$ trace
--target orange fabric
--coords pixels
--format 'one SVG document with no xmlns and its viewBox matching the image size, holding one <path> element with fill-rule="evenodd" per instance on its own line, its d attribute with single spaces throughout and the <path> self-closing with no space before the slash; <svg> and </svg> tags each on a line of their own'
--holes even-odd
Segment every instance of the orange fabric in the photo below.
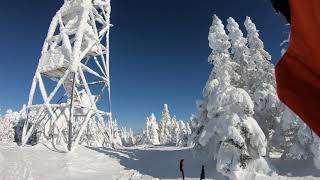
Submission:
<svg viewBox="0 0 320 180">
<path fill-rule="evenodd" d="M 320 34 L 320 0 L 290 0 L 291 16 L 291 36 L 288 50 L 276 66 L 276 70 L 277 90 L 279 98 L 299 116 L 307 124 L 320 136 Z"/>
</svg>

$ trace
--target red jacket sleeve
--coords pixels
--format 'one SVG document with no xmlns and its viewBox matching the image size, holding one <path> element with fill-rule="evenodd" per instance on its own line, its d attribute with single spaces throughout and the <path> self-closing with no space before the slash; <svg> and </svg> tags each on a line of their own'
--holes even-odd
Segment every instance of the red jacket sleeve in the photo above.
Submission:
<svg viewBox="0 0 320 180">
<path fill-rule="evenodd" d="M 291 16 L 291 36 L 288 50 L 276 66 L 276 70 L 277 92 L 280 99 L 289 107 L 319 135 L 320 135 L 320 43 L 320 0 L 290 0 Z"/>
</svg>

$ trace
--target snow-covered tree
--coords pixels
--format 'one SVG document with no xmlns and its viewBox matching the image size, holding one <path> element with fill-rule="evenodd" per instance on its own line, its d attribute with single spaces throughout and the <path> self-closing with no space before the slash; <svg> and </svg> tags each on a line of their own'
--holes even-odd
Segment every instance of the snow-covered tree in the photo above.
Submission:
<svg viewBox="0 0 320 180">
<path fill-rule="evenodd" d="M 291 160 L 293 159 L 298 160 L 313 159 L 316 168 L 320 169 L 320 146 L 319 141 L 320 143 L 320 138 L 292 111 L 287 107 L 286 107 L 281 120 L 281 124 L 280 129 L 283 136 L 278 136 L 283 138 L 281 142 L 282 144 L 282 148 L 284 151 L 282 154 L 282 159 L 287 159 Z"/>
<path fill-rule="evenodd" d="M 190 125 L 190 123 L 188 121 L 186 124 L 186 131 L 188 135 L 191 135 L 192 131 Z"/>
<path fill-rule="evenodd" d="M 254 24 L 248 16 L 245 22 L 245 26 L 248 33 L 247 37 L 250 55 L 249 60 L 250 67 L 247 75 L 248 79 L 248 91 L 255 104 L 254 110 L 255 114 L 254 116 L 267 137 L 268 145 L 268 152 L 275 148 L 284 150 L 282 157 L 286 159 L 301 159 L 314 158 L 316 164 L 315 158 L 317 153 L 313 147 L 313 142 L 316 142 L 318 137 L 313 137 L 312 132 L 303 121 L 279 100 L 276 92 L 275 77 L 274 73 L 275 69 L 271 62 L 270 63 L 271 57 L 264 49 L 263 43 L 259 37 L 259 33 Z"/>
<path fill-rule="evenodd" d="M 85 127 L 84 132 L 80 138 L 79 144 L 91 146 L 99 146 L 117 145 L 121 145 L 121 138 L 119 134 L 119 129 L 116 121 L 109 120 L 106 124 L 104 123 L 98 123 L 95 121 L 89 121 L 86 128 Z M 8 136 L 10 142 L 14 142 L 21 143 L 22 134 L 23 134 L 24 127 L 28 126 L 29 129 L 32 124 L 31 120 L 27 126 L 25 123 L 27 118 L 35 117 L 37 112 L 32 110 L 27 110 L 24 104 L 22 108 L 19 112 L 13 112 L 12 110 L 8 110 L 6 114 L 2 117 L 0 117 L 0 136 L 4 136 L 6 133 L 6 140 L 2 137 L 0 137 L 0 141 L 8 141 Z M 53 139 L 57 144 L 62 144 L 62 139 L 56 136 L 58 132 L 54 132 L 48 127 L 49 131 L 44 131 L 44 128 L 38 128 L 32 135 L 27 144 L 47 143 L 51 143 Z M 69 112 L 67 108 L 65 113 L 56 120 L 66 122 Z M 81 125 L 78 121 L 74 119 L 72 124 L 73 128 L 73 133 L 79 133 L 74 130 Z M 45 112 L 43 116 L 38 117 L 44 119 L 43 123 L 49 122 L 50 118 Z M 61 109 L 55 109 L 54 113 L 61 114 Z M 67 131 L 60 132 L 66 136 L 67 136 Z M 62 124 L 56 123 L 57 126 L 64 125 L 66 124 Z M 109 139 L 107 137 L 108 135 L 110 138 L 110 142 L 105 140 Z M 85 118 L 80 116 L 76 118 Z M 43 124 L 42 127 L 46 127 Z M 80 111 L 77 113 L 81 113 Z"/>
<path fill-rule="evenodd" d="M 177 146 L 184 147 L 186 147 L 188 142 L 188 139 L 191 133 L 190 127 L 187 122 L 186 125 L 184 122 L 180 120 L 178 123 L 179 127 L 179 133 L 177 142 Z"/>
<path fill-rule="evenodd" d="M 94 132 L 96 132 L 96 126 L 93 121 L 89 121 L 87 126 L 81 138 L 80 143 L 81 144 L 89 146 L 102 146 L 96 142 L 98 142 L 98 138 Z M 74 129 L 76 129 L 76 126 L 80 126 L 80 124 L 78 123 L 73 123 Z M 95 130 L 92 129 L 95 128 Z"/>
<path fill-rule="evenodd" d="M 240 78 L 236 71 L 237 67 L 236 63 L 232 61 L 229 52 L 231 46 L 221 21 L 215 14 L 211 25 L 209 35 L 209 45 L 212 50 L 208 63 L 213 64 L 213 69 L 208 81 L 204 89 L 204 96 L 206 100 L 197 102 L 198 111 L 192 118 L 193 133 L 192 137 L 194 145 L 194 152 L 202 157 L 202 159 L 217 159 L 217 171 L 231 178 L 237 179 L 247 171 L 250 171 L 252 167 L 261 167 L 260 164 L 266 164 L 262 156 L 266 155 L 266 138 L 259 126 L 253 117 L 254 110 L 254 105 L 248 93 L 244 89 L 233 87 L 232 82 Z M 265 172 L 270 170 L 266 167 Z"/>
<path fill-rule="evenodd" d="M 22 108 L 19 112 L 16 112 L 10 109 L 7 110 L 5 114 L 1 117 L 0 118 L 0 142 L 15 142 L 15 141 L 19 142 L 19 139 L 21 136 L 22 125 L 23 126 L 20 122 L 26 119 L 26 115 L 25 106 L 24 104 Z"/>
<path fill-rule="evenodd" d="M 82 136 L 80 137 L 79 144 L 96 147 L 111 146 L 120 146 L 122 145 L 122 141 L 121 130 L 123 129 L 119 129 L 118 125 L 116 120 L 105 120 L 101 119 L 101 123 L 97 117 L 95 120 L 93 120 L 89 121 L 83 132 Z M 73 126 L 73 131 L 71 131 L 75 134 L 78 133 L 75 129 L 79 129 L 85 117 L 84 116 L 75 117 L 78 119 L 73 119 L 72 128 Z M 44 138 L 44 141 L 48 141 L 48 138 Z M 63 133 L 67 134 L 69 132 L 65 131 Z M 68 116 L 66 116 L 65 121 L 66 121 Z M 58 144 L 60 143 L 59 139 Z"/>
<path fill-rule="evenodd" d="M 283 138 L 281 144 L 282 142 L 282 148 L 284 151 L 282 155 L 283 160 L 284 159 L 306 159 L 307 157 L 306 150 L 303 144 L 302 146 L 299 141 L 298 134 L 300 128 L 303 124 L 299 119 L 299 117 L 292 112 L 289 108 L 285 108 L 285 110 L 281 119 L 281 127 Z"/>
<path fill-rule="evenodd" d="M 241 31 L 237 22 L 231 17 L 226 21 L 228 22 L 227 27 L 229 34 L 228 34 L 231 44 L 231 53 L 233 54 L 233 58 L 232 60 L 239 66 L 236 66 L 235 70 L 238 74 L 239 76 L 239 80 L 234 82 L 233 83 L 234 86 L 245 89 L 246 90 L 248 89 L 247 84 L 248 86 L 248 72 L 252 71 L 254 67 L 254 65 L 249 61 L 250 55 L 249 49 L 247 46 L 247 40 L 243 35 L 242 31 Z"/>
<path fill-rule="evenodd" d="M 117 124 L 117 120 L 108 120 L 107 125 L 107 131 L 109 132 L 107 132 L 110 138 L 111 144 L 113 146 L 122 146 L 122 141 L 119 133 L 119 129 Z"/>
<path fill-rule="evenodd" d="M 265 134 L 269 143 L 275 130 L 279 123 L 283 109 L 283 106 L 277 96 L 275 84 L 274 67 L 270 62 L 271 58 L 268 52 L 264 50 L 264 45 L 259 36 L 258 30 L 257 30 L 255 25 L 249 17 L 247 17 L 244 23 L 247 31 L 247 40 L 243 36 L 238 24 L 231 18 L 228 19 L 228 25 L 229 37 L 231 41 L 234 54 L 233 59 L 240 64 L 240 83 L 238 87 L 245 89 L 249 94 L 254 103 L 254 118 L 255 118 Z M 246 44 L 248 41 L 248 47 Z"/>
<path fill-rule="evenodd" d="M 135 141 L 132 129 L 131 128 L 129 129 L 125 128 L 127 127 L 122 127 L 124 128 L 121 128 L 120 132 L 120 136 L 122 141 L 122 145 L 125 146 L 129 146 L 127 147 L 135 145 Z"/>
<path fill-rule="evenodd" d="M 197 100 L 196 103 L 197 111 L 191 116 L 190 127 L 192 133 L 191 134 L 188 140 L 188 146 L 194 146 L 199 141 L 200 135 L 203 129 L 203 124 L 205 124 L 208 122 L 207 115 L 208 114 L 207 107 L 207 100 Z M 198 151 L 197 154 L 199 154 Z M 205 95 L 204 97 L 206 97 Z"/>
<path fill-rule="evenodd" d="M 219 66 L 214 66 L 206 85 L 203 91 L 204 96 L 208 96 L 212 92 L 210 91 L 214 90 L 218 83 L 233 82 L 239 81 L 240 78 L 238 73 L 234 70 L 237 69 L 238 65 L 237 63 L 231 61 L 231 58 L 229 53 L 229 49 L 231 46 L 229 41 L 227 40 L 229 39 L 225 32 L 224 27 L 221 22 L 221 26 L 211 26 L 210 28 L 209 39 L 214 39 L 216 38 L 220 40 L 216 42 L 209 41 L 209 45 L 212 50 L 213 50 L 211 54 L 208 59 L 209 63 L 218 65 Z M 214 16 L 215 20 L 216 16 Z M 217 67 L 220 66 L 220 68 Z"/>
<path fill-rule="evenodd" d="M 130 128 L 128 133 L 127 138 L 126 144 L 130 146 L 132 146 L 136 144 L 136 140 L 135 139 L 134 134 L 131 128 Z"/>
<path fill-rule="evenodd" d="M 183 146 L 187 146 L 189 136 L 190 136 L 191 132 L 190 125 L 186 126 L 183 121 L 178 121 L 175 115 L 171 118 L 169 112 L 168 107 L 165 103 L 164 108 L 162 114 L 162 118 L 159 125 L 157 124 L 155 115 L 153 114 L 149 117 L 147 119 L 145 127 L 143 131 L 143 134 L 140 141 L 139 140 L 139 144 L 152 145 L 159 145 L 157 144 L 166 145 Z"/>
<path fill-rule="evenodd" d="M 274 67 L 271 63 L 270 64 L 271 56 L 268 52 L 264 50 L 264 45 L 261 39 L 260 39 L 258 31 L 255 25 L 252 21 L 250 17 L 247 17 L 244 24 L 246 28 L 248 34 L 247 35 L 249 49 L 250 53 L 250 57 L 248 60 L 250 65 L 254 65 L 254 69 L 251 70 L 253 71 L 248 72 L 248 87 L 247 92 L 248 90 L 249 94 L 253 94 L 258 87 L 265 83 L 273 85 L 275 88 Z"/>
<path fill-rule="evenodd" d="M 171 137 L 170 144 L 172 144 L 177 145 L 177 144 L 179 140 L 179 134 L 181 130 L 179 129 L 182 128 L 178 125 L 180 125 L 177 120 L 176 117 L 176 115 L 174 115 L 171 120 L 171 127 L 170 125 L 171 133 Z"/>
<path fill-rule="evenodd" d="M 314 164 L 317 169 L 320 169 L 320 137 L 316 135 L 313 131 L 312 138 L 313 141 L 310 147 L 311 151 L 313 155 Z"/>
<path fill-rule="evenodd" d="M 143 132 L 142 143 L 145 144 L 152 145 L 156 145 L 160 144 L 159 139 L 159 133 L 158 135 L 159 128 L 156 119 L 155 115 L 152 112 L 151 116 L 147 117 L 146 125 L 144 130 Z"/>
<path fill-rule="evenodd" d="M 134 134 L 135 145 L 144 145 L 145 144 L 144 141 L 144 137 L 143 132 L 139 132 Z"/>
<path fill-rule="evenodd" d="M 10 108 L 3 117 L 0 117 L 0 142 L 4 143 L 13 142 L 14 140 L 14 116 L 13 112 Z"/>
<path fill-rule="evenodd" d="M 154 116 L 153 112 L 149 118 L 150 124 L 149 130 L 150 134 L 149 132 L 150 141 L 151 141 L 153 145 L 155 145 L 159 144 L 159 133 L 158 135 L 159 130 L 158 123 L 157 123 L 155 115 Z"/>
<path fill-rule="evenodd" d="M 169 144 L 171 140 L 171 132 L 172 126 L 171 119 L 169 111 L 168 106 L 167 104 L 164 104 L 164 107 L 162 113 L 162 117 L 159 124 L 159 136 L 160 144 Z"/>
</svg>

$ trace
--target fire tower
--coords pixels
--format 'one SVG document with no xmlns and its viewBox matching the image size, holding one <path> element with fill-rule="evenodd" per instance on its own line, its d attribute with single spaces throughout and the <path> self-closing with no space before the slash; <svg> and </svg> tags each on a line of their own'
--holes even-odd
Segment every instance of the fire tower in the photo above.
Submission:
<svg viewBox="0 0 320 180">
<path fill-rule="evenodd" d="M 91 131 L 92 137 L 107 144 L 110 139 L 105 121 L 112 119 L 110 92 L 109 53 L 109 45 L 110 15 L 111 11 L 110 0 L 65 0 L 63 5 L 54 16 L 50 25 L 49 30 L 42 49 L 40 58 L 36 72 L 34 76 L 30 92 L 27 107 L 28 116 L 23 129 L 21 145 L 25 145 L 34 132 L 38 131 L 42 132 L 44 138 L 51 141 L 54 146 L 57 144 L 62 145 L 65 151 L 72 151 L 82 140 L 84 131 Z M 35 98 L 41 99 L 41 103 L 35 103 Z"/>
</svg>

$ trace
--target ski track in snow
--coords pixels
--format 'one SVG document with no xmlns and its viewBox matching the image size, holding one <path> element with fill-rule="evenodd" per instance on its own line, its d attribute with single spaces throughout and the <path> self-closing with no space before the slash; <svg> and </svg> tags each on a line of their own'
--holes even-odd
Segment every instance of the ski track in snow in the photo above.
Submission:
<svg viewBox="0 0 320 180">
<path fill-rule="evenodd" d="M 201 164 L 193 158 L 190 149 L 186 148 L 166 147 L 157 146 L 153 147 L 135 147 L 114 149 L 108 148 L 97 148 L 80 146 L 75 152 L 70 154 L 55 152 L 42 145 L 30 147 L 19 147 L 14 144 L 8 145 L 0 145 L 0 180 L 86 180 L 90 179 L 99 180 L 145 180 L 168 179 L 181 179 L 178 165 L 181 158 L 185 160 L 185 168 L 186 180 L 193 179 L 199 179 Z M 271 179 L 280 180 L 319 180 L 319 177 L 306 176 L 302 177 L 292 177 L 276 176 L 270 177 L 261 175 L 254 173 L 250 177 L 246 177 L 246 180 L 254 179 L 261 180 L 267 180 Z M 214 165 L 209 164 L 205 164 L 207 179 L 224 180 L 225 178 L 218 174 L 215 170 Z"/>
</svg>

